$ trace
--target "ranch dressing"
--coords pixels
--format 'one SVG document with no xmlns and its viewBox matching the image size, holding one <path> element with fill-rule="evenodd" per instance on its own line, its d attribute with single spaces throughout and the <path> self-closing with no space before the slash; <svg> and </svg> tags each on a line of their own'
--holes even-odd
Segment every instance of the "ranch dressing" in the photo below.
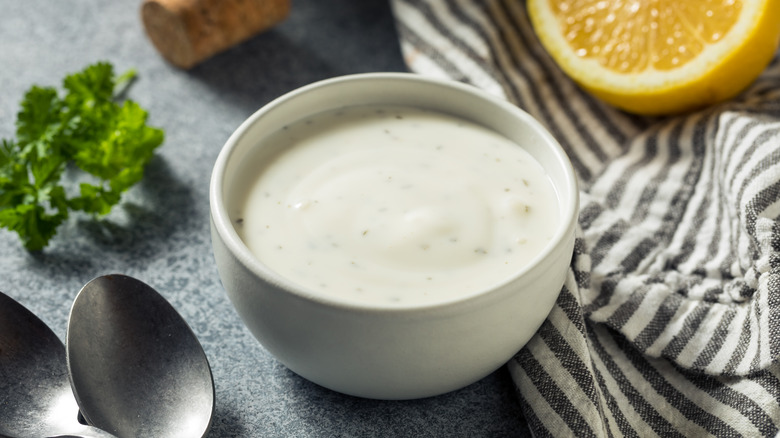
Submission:
<svg viewBox="0 0 780 438">
<path fill-rule="evenodd" d="M 452 300 L 505 283 L 539 254 L 549 242 L 559 222 L 557 198 L 551 183 L 539 163 L 518 145 L 481 126 L 443 114 L 406 107 L 381 107 L 365 106 L 325 112 L 282 129 L 265 141 L 281 152 L 270 159 L 244 164 L 255 177 L 232 216 L 240 237 L 258 259 L 280 275 L 316 293 L 368 305 L 421 305 Z"/>
</svg>

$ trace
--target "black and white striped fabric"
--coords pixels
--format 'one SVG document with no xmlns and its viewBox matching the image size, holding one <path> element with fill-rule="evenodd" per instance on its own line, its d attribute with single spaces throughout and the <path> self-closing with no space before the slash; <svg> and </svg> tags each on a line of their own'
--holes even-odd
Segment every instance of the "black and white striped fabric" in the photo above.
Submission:
<svg viewBox="0 0 780 438">
<path fill-rule="evenodd" d="M 529 427 L 535 436 L 682 436 L 776 436 L 780 427 L 780 166 L 780 62 L 778 58 L 748 91 L 731 102 L 689 115 L 667 118 L 646 118 L 624 114 L 587 95 L 561 73 L 537 41 L 527 17 L 523 0 L 392 0 L 404 56 L 413 72 L 466 82 L 511 101 L 543 122 L 568 153 L 582 183 L 580 228 L 569 276 L 555 308 L 536 336 L 508 363 Z"/>
</svg>

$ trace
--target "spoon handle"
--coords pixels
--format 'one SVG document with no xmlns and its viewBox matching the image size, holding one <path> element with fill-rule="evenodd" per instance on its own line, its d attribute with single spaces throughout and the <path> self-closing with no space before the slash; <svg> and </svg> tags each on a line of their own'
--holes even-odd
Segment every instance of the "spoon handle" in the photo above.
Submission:
<svg viewBox="0 0 780 438">
<path fill-rule="evenodd" d="M 85 434 L 73 434 L 59 435 L 48 437 L 46 438 L 117 438 L 117 437 L 106 432 L 101 431 L 100 433 L 94 433 L 90 432 Z"/>
<path fill-rule="evenodd" d="M 116 436 L 109 433 L 101 429 L 92 426 L 84 425 L 80 429 L 71 433 L 59 435 L 48 437 L 49 438 L 117 438 Z"/>
<path fill-rule="evenodd" d="M 117 438 L 113 435 L 105 433 L 101 434 L 94 434 L 90 433 L 88 434 L 75 434 L 59 435 L 48 437 L 46 438 Z"/>
</svg>

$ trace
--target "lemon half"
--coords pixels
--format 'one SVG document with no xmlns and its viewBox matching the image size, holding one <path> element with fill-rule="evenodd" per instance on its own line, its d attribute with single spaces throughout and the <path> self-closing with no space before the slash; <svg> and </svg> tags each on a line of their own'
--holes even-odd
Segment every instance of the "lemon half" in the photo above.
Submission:
<svg viewBox="0 0 780 438">
<path fill-rule="evenodd" d="M 677 113 L 699 108 L 731 98 L 755 81 L 773 58 L 780 39 L 780 0 L 528 0 L 528 10 L 534 29 L 542 44 L 565 73 L 592 94 L 617 107 L 637 114 L 658 115 Z"/>
</svg>

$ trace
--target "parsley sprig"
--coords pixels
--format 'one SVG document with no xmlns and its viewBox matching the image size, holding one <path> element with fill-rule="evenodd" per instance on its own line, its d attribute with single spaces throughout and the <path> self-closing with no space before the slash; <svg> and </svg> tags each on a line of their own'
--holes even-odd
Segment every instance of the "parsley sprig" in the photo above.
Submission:
<svg viewBox="0 0 780 438">
<path fill-rule="evenodd" d="M 98 215 L 106 215 L 120 200 L 122 193 L 142 179 L 144 168 L 164 139 L 164 131 L 147 125 L 147 112 L 131 100 L 117 98 L 136 74 L 132 70 L 117 78 L 110 63 L 99 62 L 66 77 L 62 82 L 63 96 L 56 88 L 33 86 L 25 93 L 17 118 L 15 141 L 3 139 L 0 148 L 0 226 L 16 232 L 25 248 L 31 251 L 43 250 L 72 210 Z M 69 194 L 63 184 L 65 170 L 71 164 L 89 180 L 80 183 L 78 193 Z"/>
</svg>

